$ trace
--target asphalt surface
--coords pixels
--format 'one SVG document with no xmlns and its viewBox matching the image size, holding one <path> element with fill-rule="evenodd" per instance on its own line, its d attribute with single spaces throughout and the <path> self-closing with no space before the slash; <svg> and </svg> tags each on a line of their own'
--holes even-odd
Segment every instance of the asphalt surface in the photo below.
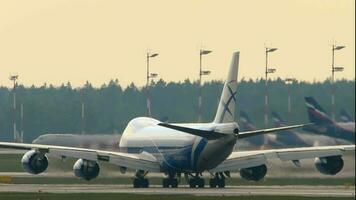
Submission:
<svg viewBox="0 0 356 200">
<path fill-rule="evenodd" d="M 299 196 L 322 197 L 355 197 L 355 187 L 337 186 L 230 186 L 224 189 L 212 188 L 192 189 L 187 186 L 180 186 L 180 188 L 163 188 L 158 185 L 154 185 L 149 188 L 141 189 L 134 188 L 130 185 L 92 185 L 78 184 L 74 185 L 56 184 L 0 184 L 0 192 L 23 192 L 36 193 L 40 192 L 53 193 L 119 193 L 142 194 L 160 194 L 164 195 L 177 194 L 184 194 L 200 196 Z"/>
</svg>

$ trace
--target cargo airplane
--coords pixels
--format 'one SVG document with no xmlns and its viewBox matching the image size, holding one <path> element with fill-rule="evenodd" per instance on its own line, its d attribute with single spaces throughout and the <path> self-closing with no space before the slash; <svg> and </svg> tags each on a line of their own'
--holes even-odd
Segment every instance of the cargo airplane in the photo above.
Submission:
<svg viewBox="0 0 356 200">
<path fill-rule="evenodd" d="M 355 150 L 355 145 L 297 148 L 233 152 L 234 146 L 239 139 L 306 126 L 304 125 L 297 125 L 267 129 L 241 132 L 238 125 L 234 120 L 235 106 L 237 99 L 237 79 L 239 52 L 235 52 L 222 93 L 215 118 L 211 123 L 197 123 L 177 124 L 165 123 L 155 119 L 146 117 L 135 118 L 130 121 L 122 134 L 117 151 L 108 151 L 93 149 L 68 147 L 49 145 L 0 142 L 0 147 L 28 150 L 21 160 L 24 170 L 32 174 L 38 174 L 44 172 L 47 168 L 49 163 L 48 156 L 72 157 L 78 159 L 73 166 L 74 174 L 79 177 L 88 180 L 96 178 L 100 172 L 99 162 L 106 162 L 119 166 L 123 173 L 127 168 L 136 170 L 133 186 L 143 188 L 150 187 L 146 174 L 150 172 L 160 172 L 167 175 L 162 182 L 162 187 L 178 187 L 178 177 L 184 175 L 187 179 L 191 188 L 203 188 L 206 181 L 201 177 L 203 172 L 209 172 L 212 176 L 209 182 L 210 187 L 225 187 L 225 178 L 230 176 L 230 171 L 240 171 L 240 175 L 245 179 L 257 181 L 263 178 L 267 172 L 267 160 L 272 159 L 278 159 L 284 161 L 298 161 L 302 159 L 315 159 L 316 168 L 323 174 L 336 175 L 343 167 L 343 161 L 342 157 L 345 152 Z"/>
</svg>

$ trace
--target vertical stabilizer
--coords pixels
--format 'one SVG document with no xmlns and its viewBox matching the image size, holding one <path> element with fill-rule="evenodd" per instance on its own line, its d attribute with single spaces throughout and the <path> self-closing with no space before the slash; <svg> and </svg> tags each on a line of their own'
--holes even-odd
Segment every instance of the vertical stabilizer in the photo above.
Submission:
<svg viewBox="0 0 356 200">
<path fill-rule="evenodd" d="M 227 123 L 234 122 L 235 118 L 235 106 L 236 102 L 237 86 L 238 64 L 239 66 L 239 52 L 235 52 L 233 55 L 230 67 L 226 81 L 224 85 L 220 100 L 217 111 L 214 121 L 214 123 Z"/>
<path fill-rule="evenodd" d="M 313 97 L 305 97 L 305 101 L 307 108 L 309 118 L 312 123 L 321 124 L 332 124 L 333 122 L 326 112 L 318 103 Z"/>
<path fill-rule="evenodd" d="M 355 121 L 349 114 L 345 109 L 342 109 L 340 112 L 340 118 L 342 122 L 353 122 Z"/>
<path fill-rule="evenodd" d="M 272 111 L 272 118 L 274 122 L 275 126 L 279 127 L 282 126 L 286 126 L 286 124 L 285 120 L 279 115 L 280 114 L 274 111 Z"/>
</svg>

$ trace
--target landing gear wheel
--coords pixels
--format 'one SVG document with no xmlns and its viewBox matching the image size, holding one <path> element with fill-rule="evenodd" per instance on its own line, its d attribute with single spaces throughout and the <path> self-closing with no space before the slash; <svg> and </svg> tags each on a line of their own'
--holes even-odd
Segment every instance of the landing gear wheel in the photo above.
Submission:
<svg viewBox="0 0 356 200">
<path fill-rule="evenodd" d="M 189 184 L 190 188 L 196 188 L 196 187 L 200 188 L 204 188 L 205 184 L 205 180 L 199 177 L 194 177 L 196 178 L 193 178 L 189 180 Z"/>
<path fill-rule="evenodd" d="M 171 182 L 171 187 L 173 188 L 177 188 L 178 186 L 178 181 L 175 177 L 175 179 L 172 179 Z"/>
<path fill-rule="evenodd" d="M 210 188 L 216 188 L 217 184 L 217 180 L 218 179 L 214 178 L 209 180 L 209 184 Z"/>
<path fill-rule="evenodd" d="M 221 188 L 225 188 L 225 179 L 218 179 L 217 184 L 218 187 Z"/>
<path fill-rule="evenodd" d="M 164 188 L 170 188 L 168 187 L 177 188 L 178 186 L 178 180 L 175 178 L 164 178 L 162 182 L 163 189 Z"/>
<path fill-rule="evenodd" d="M 216 188 L 216 187 L 220 188 L 224 188 L 225 186 L 225 180 L 224 178 L 220 178 L 214 177 L 216 178 L 213 178 L 209 180 L 209 184 L 210 188 Z"/>
<path fill-rule="evenodd" d="M 133 182 L 133 187 L 136 188 L 147 188 L 149 187 L 149 183 L 148 179 L 140 178 L 135 178 Z"/>
<path fill-rule="evenodd" d="M 201 178 L 198 179 L 198 185 L 197 183 L 198 187 L 199 188 L 204 188 L 205 184 L 205 180 Z"/>
</svg>

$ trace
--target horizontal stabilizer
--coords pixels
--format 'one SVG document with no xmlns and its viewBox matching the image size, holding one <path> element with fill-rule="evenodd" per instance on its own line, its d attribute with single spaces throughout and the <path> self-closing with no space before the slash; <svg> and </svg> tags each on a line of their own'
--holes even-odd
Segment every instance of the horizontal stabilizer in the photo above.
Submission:
<svg viewBox="0 0 356 200">
<path fill-rule="evenodd" d="M 215 131 L 203 130 L 195 129 L 186 127 L 178 126 L 170 124 L 164 123 L 160 123 L 157 125 L 161 126 L 179 131 L 187 133 L 198 136 L 203 137 L 209 140 L 211 140 L 218 139 L 218 138 L 226 136 L 227 134 L 216 132 Z"/>
<path fill-rule="evenodd" d="M 258 135 L 266 134 L 274 132 L 287 130 L 291 129 L 300 128 L 307 126 L 313 125 L 313 123 L 307 123 L 309 124 L 304 124 L 288 126 L 281 127 L 275 128 L 265 129 L 252 131 L 240 132 L 238 135 L 238 139 L 250 137 Z"/>
</svg>

